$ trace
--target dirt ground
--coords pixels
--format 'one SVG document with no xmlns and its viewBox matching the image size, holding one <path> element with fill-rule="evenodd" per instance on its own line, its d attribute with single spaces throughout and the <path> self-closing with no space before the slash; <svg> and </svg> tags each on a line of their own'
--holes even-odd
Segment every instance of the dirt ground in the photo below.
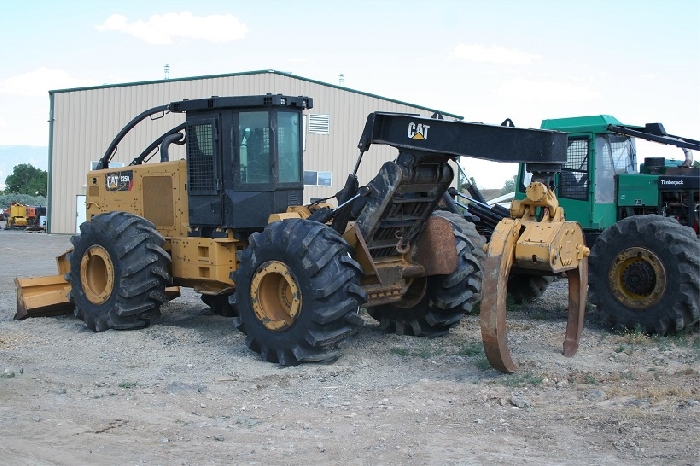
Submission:
<svg viewBox="0 0 700 466">
<path fill-rule="evenodd" d="M 508 376 L 490 369 L 483 353 L 477 316 L 469 316 L 445 338 L 423 339 L 384 334 L 366 313 L 366 326 L 355 336 L 341 344 L 340 358 L 332 364 L 282 368 L 262 361 L 245 346 L 244 338 L 227 318 L 213 315 L 195 293 L 183 289 L 183 296 L 163 307 L 163 315 L 142 331 L 92 333 L 72 316 L 13 320 L 15 309 L 14 277 L 56 274 L 54 257 L 69 247 L 69 236 L 1 230 L 0 235 L 0 463 L 5 464 L 449 464 L 511 464 L 700 465 L 700 337 L 697 331 L 674 337 L 650 338 L 635 333 L 613 334 L 598 323 L 595 308 L 590 305 L 579 353 L 571 359 L 560 354 L 565 325 L 566 281 L 556 281 L 538 301 L 509 311 L 509 341 L 519 372 Z"/>
</svg>

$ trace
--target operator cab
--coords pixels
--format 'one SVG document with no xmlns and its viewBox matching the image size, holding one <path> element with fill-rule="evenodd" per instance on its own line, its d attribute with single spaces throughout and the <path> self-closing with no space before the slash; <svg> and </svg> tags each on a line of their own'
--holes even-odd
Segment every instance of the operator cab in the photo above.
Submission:
<svg viewBox="0 0 700 466">
<path fill-rule="evenodd" d="M 226 236 L 228 228 L 237 232 L 262 230 L 267 224 L 269 214 L 285 212 L 288 206 L 301 204 L 303 200 L 303 111 L 313 107 L 312 98 L 268 94 L 264 95 L 187 100 L 169 104 L 172 112 L 186 112 L 187 188 L 191 236 L 212 237 Z"/>
<path fill-rule="evenodd" d="M 597 134 L 589 136 L 570 137 L 568 141 L 567 154 L 567 161 L 559 175 L 557 197 L 588 201 L 589 195 L 589 180 L 595 178 L 594 200 L 598 203 L 611 203 L 615 201 L 615 176 L 620 174 L 637 172 L 635 140 L 629 137 L 612 134 Z M 595 166 L 593 172 L 600 174 L 596 177 L 592 177 L 590 165 L 592 159 Z M 594 152 L 589 148 L 594 143 Z M 591 153 L 595 154 L 594 158 L 588 157 Z"/>
<path fill-rule="evenodd" d="M 560 200 L 567 199 L 586 202 L 615 203 L 615 175 L 637 172 L 635 139 L 624 135 L 603 133 L 609 124 L 620 124 L 615 118 L 603 115 L 592 117 L 580 117 L 546 120 L 542 124 L 542 128 L 568 132 L 567 159 L 560 173 L 555 176 L 554 183 L 555 193 Z M 531 174 L 525 171 L 525 165 L 520 166 L 518 191 L 523 194 L 531 178 Z M 591 193 L 590 183 L 594 183 L 594 188 Z"/>
</svg>

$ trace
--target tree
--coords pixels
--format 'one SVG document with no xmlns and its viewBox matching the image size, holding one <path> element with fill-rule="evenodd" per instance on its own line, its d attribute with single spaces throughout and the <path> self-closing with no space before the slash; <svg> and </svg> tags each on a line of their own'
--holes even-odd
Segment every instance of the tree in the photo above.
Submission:
<svg viewBox="0 0 700 466">
<path fill-rule="evenodd" d="M 506 180 L 501 190 L 501 195 L 503 195 L 507 194 L 511 192 L 515 192 L 515 190 L 517 179 L 517 174 L 513 175 L 512 179 Z"/>
<path fill-rule="evenodd" d="M 19 164 L 14 167 L 13 173 L 6 177 L 6 193 L 16 193 L 25 194 L 33 196 L 46 196 L 47 192 L 47 184 L 48 176 L 46 171 L 34 167 L 30 164 Z"/>
</svg>

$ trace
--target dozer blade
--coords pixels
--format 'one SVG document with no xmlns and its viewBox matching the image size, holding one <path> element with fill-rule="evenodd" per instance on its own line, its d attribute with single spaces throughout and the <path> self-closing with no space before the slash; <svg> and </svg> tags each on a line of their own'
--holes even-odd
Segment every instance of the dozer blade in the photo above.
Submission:
<svg viewBox="0 0 700 466">
<path fill-rule="evenodd" d="M 504 219 L 497 226 L 493 233 L 488 247 L 484 277 L 482 284 L 482 297 L 480 316 L 480 324 L 485 353 L 489 362 L 492 367 L 503 372 L 512 373 L 518 370 L 511 358 L 507 343 L 506 316 L 507 282 L 509 272 L 512 265 L 515 248 L 521 223 L 517 220 Z"/>
<path fill-rule="evenodd" d="M 44 317 L 71 314 L 74 309 L 74 304 L 69 298 L 71 287 L 69 283 L 64 279 L 64 275 L 56 275 L 32 278 L 16 278 L 15 282 L 17 290 L 17 311 L 14 317 L 15 320 L 21 320 L 32 317 Z M 164 290 L 169 301 L 180 297 L 180 286 L 171 286 Z"/>
<path fill-rule="evenodd" d="M 14 317 L 15 320 L 21 320 L 30 317 L 37 317 L 52 316 L 72 313 L 74 305 L 69 298 L 70 288 L 70 284 L 65 280 L 63 275 L 50 276 L 31 278 L 16 278 L 15 282 L 17 290 L 17 311 Z"/>
<path fill-rule="evenodd" d="M 180 297 L 181 296 L 180 287 L 178 286 L 170 286 L 165 288 L 165 293 L 169 301 L 173 300 Z"/>
<path fill-rule="evenodd" d="M 14 317 L 15 320 L 21 320 L 32 317 L 44 317 L 71 314 L 74 308 L 74 304 L 70 298 L 71 285 L 64 278 L 71 268 L 68 259 L 70 250 L 56 257 L 58 275 L 29 278 L 15 278 L 17 294 L 17 311 Z M 165 293 L 170 301 L 180 296 L 180 286 L 171 286 L 165 288 Z"/>
<path fill-rule="evenodd" d="M 72 249 L 71 249 L 56 257 L 58 275 L 29 278 L 15 278 L 17 293 L 17 312 L 14 317 L 15 320 L 21 320 L 30 317 L 54 316 L 72 313 L 74 306 L 69 297 L 71 287 L 64 277 L 69 272 L 70 266 L 68 256 Z"/>
</svg>

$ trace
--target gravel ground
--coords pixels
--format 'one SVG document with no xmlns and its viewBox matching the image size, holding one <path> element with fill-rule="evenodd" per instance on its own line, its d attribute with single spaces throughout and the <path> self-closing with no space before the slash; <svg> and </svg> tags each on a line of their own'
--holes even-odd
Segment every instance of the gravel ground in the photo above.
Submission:
<svg viewBox="0 0 700 466">
<path fill-rule="evenodd" d="M 69 248 L 69 236 L 1 230 L 0 239 L 0 464 L 453 464 L 700 464 L 700 337 L 696 331 L 668 338 L 649 338 L 639 334 L 613 334 L 598 323 L 595 308 L 590 306 L 578 355 L 567 359 L 561 353 L 565 325 L 566 281 L 557 281 L 534 303 L 509 310 L 509 343 L 519 372 L 509 376 L 490 369 L 483 353 L 477 316 L 468 316 L 444 338 L 424 339 L 384 334 L 366 313 L 366 327 L 341 345 L 341 357 L 333 364 L 283 368 L 262 361 L 248 349 L 229 318 L 213 315 L 194 292 L 183 289 L 182 297 L 165 305 L 162 316 L 141 331 L 92 333 L 72 316 L 12 320 L 16 308 L 13 278 L 56 274 L 54 257 Z"/>
</svg>

